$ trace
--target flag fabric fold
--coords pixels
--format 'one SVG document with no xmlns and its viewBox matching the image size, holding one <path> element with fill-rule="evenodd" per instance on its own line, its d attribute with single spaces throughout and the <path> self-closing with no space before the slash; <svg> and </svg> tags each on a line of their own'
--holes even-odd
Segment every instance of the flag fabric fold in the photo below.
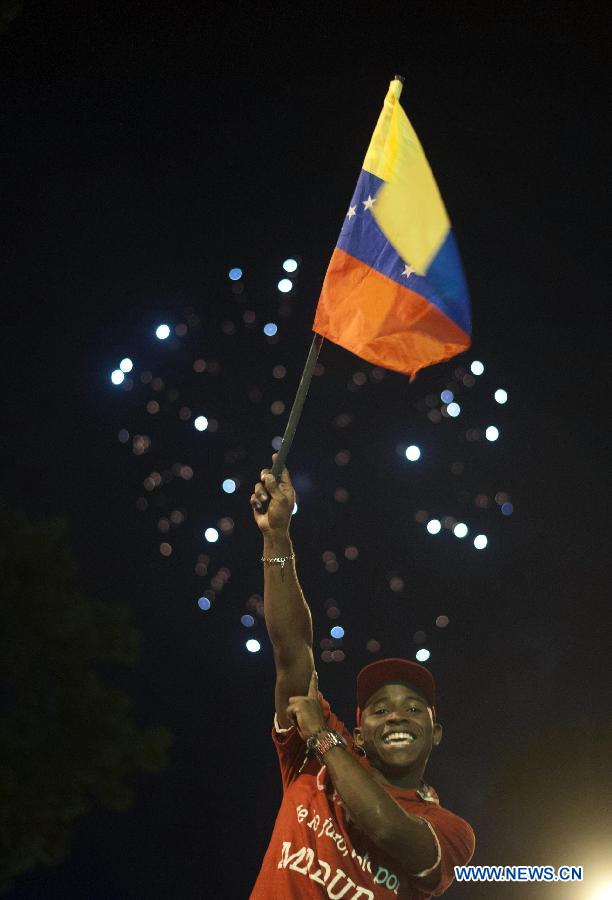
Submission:
<svg viewBox="0 0 612 900">
<path fill-rule="evenodd" d="M 399 79 L 392 80 L 325 277 L 312 330 L 371 363 L 413 376 L 422 368 L 448 359 L 470 347 L 471 321 L 469 296 L 461 262 L 446 211 L 421 144 L 398 100 L 403 85 Z"/>
</svg>

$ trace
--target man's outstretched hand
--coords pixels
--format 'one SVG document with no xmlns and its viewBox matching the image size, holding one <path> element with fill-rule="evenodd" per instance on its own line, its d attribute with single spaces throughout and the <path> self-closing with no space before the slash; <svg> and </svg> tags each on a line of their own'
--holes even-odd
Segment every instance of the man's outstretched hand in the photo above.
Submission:
<svg viewBox="0 0 612 900">
<path fill-rule="evenodd" d="M 297 727 L 304 742 L 310 737 L 326 727 L 326 723 L 319 697 L 317 672 L 314 668 L 311 677 L 307 696 L 293 696 L 289 698 L 287 709 L 287 716 Z"/>
<path fill-rule="evenodd" d="M 284 535 L 288 534 L 293 508 L 295 503 L 296 495 L 287 469 L 284 468 L 279 480 L 275 479 L 268 468 L 261 470 L 261 480 L 255 486 L 250 499 L 255 521 L 260 529 L 264 534 L 273 534 Z M 275 460 L 276 454 L 271 459 Z"/>
</svg>

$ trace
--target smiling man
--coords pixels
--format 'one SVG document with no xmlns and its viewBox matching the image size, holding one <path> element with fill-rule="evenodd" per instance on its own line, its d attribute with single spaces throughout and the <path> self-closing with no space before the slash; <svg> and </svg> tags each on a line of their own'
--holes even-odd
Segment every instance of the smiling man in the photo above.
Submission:
<svg viewBox="0 0 612 900">
<path fill-rule="evenodd" d="M 435 682 L 427 668 L 403 659 L 384 659 L 365 667 L 358 675 L 356 727 L 351 735 L 318 690 L 312 650 L 312 620 L 298 581 L 289 530 L 295 494 L 286 468 L 278 483 L 268 469 L 264 469 L 251 497 L 254 517 L 264 537 L 264 613 L 276 664 L 275 717 L 272 735 L 279 758 L 283 787 L 283 799 L 251 900 L 298 900 L 327 897 L 348 900 L 381 900 L 398 896 L 401 900 L 421 900 L 444 893 L 454 878 L 454 866 L 468 863 L 474 851 L 474 834 L 468 823 L 440 805 L 436 792 L 422 780 L 431 749 L 441 743 L 442 729 L 435 716 Z"/>
</svg>

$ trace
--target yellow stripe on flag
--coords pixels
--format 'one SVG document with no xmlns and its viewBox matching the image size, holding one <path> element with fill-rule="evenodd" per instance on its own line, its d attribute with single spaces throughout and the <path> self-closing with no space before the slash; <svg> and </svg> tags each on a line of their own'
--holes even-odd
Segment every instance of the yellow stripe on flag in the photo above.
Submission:
<svg viewBox="0 0 612 900">
<path fill-rule="evenodd" d="M 399 255 L 421 275 L 426 274 L 428 266 L 446 237 L 450 226 L 449 218 L 421 144 L 399 101 L 402 83 L 395 78 L 391 83 L 376 127 L 363 163 L 363 168 L 385 182 L 378 192 L 375 205 L 372 211 L 379 226 Z"/>
</svg>

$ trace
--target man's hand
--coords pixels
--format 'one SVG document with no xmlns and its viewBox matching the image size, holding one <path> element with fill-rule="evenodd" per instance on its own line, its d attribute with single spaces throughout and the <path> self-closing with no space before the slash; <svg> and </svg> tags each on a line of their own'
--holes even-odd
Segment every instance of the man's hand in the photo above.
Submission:
<svg viewBox="0 0 612 900">
<path fill-rule="evenodd" d="M 287 535 L 296 498 L 295 492 L 288 471 L 285 467 L 278 482 L 271 473 L 270 469 L 262 469 L 261 474 L 261 481 L 256 484 L 250 499 L 255 521 L 264 535 L 269 534 Z M 263 511 L 264 505 L 269 499 L 269 504 L 266 512 Z M 275 460 L 276 454 L 271 457 Z"/>
<path fill-rule="evenodd" d="M 297 727 L 304 741 L 322 729 L 327 727 L 318 693 L 318 680 L 316 670 L 313 669 L 311 677 L 307 696 L 290 696 L 287 708 L 287 716 Z"/>
</svg>

